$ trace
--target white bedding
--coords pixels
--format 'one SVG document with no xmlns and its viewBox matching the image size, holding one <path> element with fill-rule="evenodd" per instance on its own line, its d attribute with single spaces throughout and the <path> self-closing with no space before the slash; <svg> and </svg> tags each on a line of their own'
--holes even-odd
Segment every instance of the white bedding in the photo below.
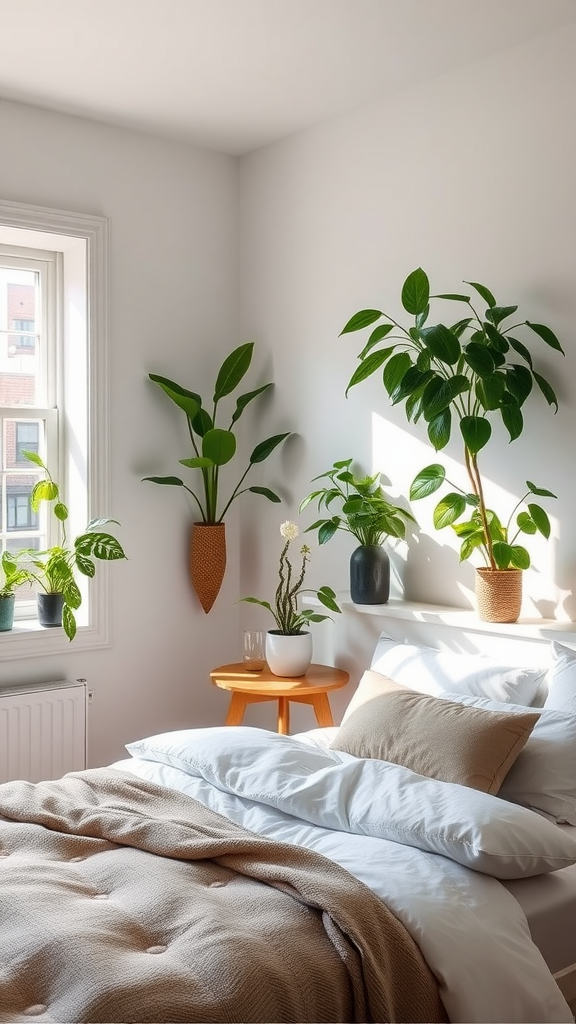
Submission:
<svg viewBox="0 0 576 1024">
<path fill-rule="evenodd" d="M 443 855 L 371 835 L 351 834 L 336 824 L 343 809 L 322 797 L 320 787 L 294 785 L 297 774 L 307 767 L 307 753 L 318 749 L 331 758 L 336 771 L 348 757 L 326 749 L 334 730 L 317 730 L 294 737 L 284 737 L 276 744 L 286 752 L 286 744 L 293 748 L 292 769 L 283 760 L 285 779 L 267 772 L 242 773 L 242 796 L 230 790 L 240 786 L 231 782 L 234 750 L 233 737 L 243 739 L 245 760 L 250 761 L 250 744 L 254 740 L 255 762 L 265 736 L 273 747 L 275 734 L 239 727 L 232 729 L 197 730 L 203 744 L 200 756 L 192 758 L 186 769 L 146 758 L 151 754 L 129 744 L 133 756 L 112 766 L 185 793 L 253 831 L 284 842 L 311 848 L 340 864 L 382 897 L 416 940 L 437 979 L 446 1010 L 452 1022 L 495 1022 L 560 1024 L 574 1019 L 542 956 L 532 940 L 524 913 L 512 895 L 493 876 L 471 869 Z M 325 816 L 331 827 L 320 825 Z"/>
</svg>

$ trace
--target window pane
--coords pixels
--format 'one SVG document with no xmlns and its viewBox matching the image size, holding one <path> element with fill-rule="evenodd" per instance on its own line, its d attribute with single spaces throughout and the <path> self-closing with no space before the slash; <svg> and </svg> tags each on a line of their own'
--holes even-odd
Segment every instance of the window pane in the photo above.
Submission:
<svg viewBox="0 0 576 1024">
<path fill-rule="evenodd" d="M 40 281 L 39 273 L 32 270 L 22 270 L 0 265 L 0 405 L 31 405 L 37 403 L 40 365 L 39 303 Z"/>
</svg>

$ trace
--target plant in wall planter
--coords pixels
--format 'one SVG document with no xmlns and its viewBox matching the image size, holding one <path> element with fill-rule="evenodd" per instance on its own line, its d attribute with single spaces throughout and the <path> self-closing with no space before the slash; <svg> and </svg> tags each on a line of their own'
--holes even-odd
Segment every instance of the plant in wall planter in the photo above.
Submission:
<svg viewBox="0 0 576 1024">
<path fill-rule="evenodd" d="M 105 518 L 94 519 L 87 526 L 85 532 L 75 537 L 71 544 L 67 543 L 66 524 L 69 515 L 67 507 L 60 499 L 60 490 L 40 456 L 28 451 L 23 454 L 30 461 L 46 472 L 46 478 L 37 482 L 30 495 L 30 503 L 33 510 L 37 512 L 43 501 L 49 503 L 59 526 L 59 543 L 40 553 L 34 549 L 24 549 L 18 553 L 18 558 L 24 558 L 32 567 L 28 572 L 29 577 L 38 583 L 41 589 L 37 596 L 39 623 L 46 627 L 62 626 L 69 640 L 74 640 L 77 628 L 74 612 L 81 606 L 82 596 L 75 578 L 76 572 L 93 579 L 96 569 L 95 560 L 112 561 L 127 558 L 120 543 L 113 535 L 101 528 L 112 523 L 119 525 L 116 520 Z"/>
<path fill-rule="evenodd" d="M 220 487 L 221 469 L 231 463 L 237 453 L 237 443 L 233 428 L 248 404 L 274 386 L 271 382 L 239 396 L 226 428 L 216 425 L 220 402 L 236 390 L 251 365 L 254 345 L 251 341 L 236 348 L 226 357 L 217 374 L 210 412 L 201 396 L 164 377 L 152 373 L 148 376 L 185 413 L 193 456 L 179 460 L 180 464 L 200 473 L 200 487 L 194 491 L 178 476 L 148 476 L 143 479 L 160 485 L 182 487 L 191 495 L 200 518 L 192 523 L 190 550 L 190 572 L 193 585 L 203 610 L 209 612 L 220 590 L 226 566 L 225 516 L 232 502 L 246 491 L 259 494 L 274 502 L 280 502 L 280 497 L 268 488 L 256 485 L 241 487 L 253 466 L 263 462 L 289 436 L 289 432 L 274 435 L 261 442 L 253 449 L 246 467 L 234 487 L 222 499 Z"/>
<path fill-rule="evenodd" d="M 381 474 L 356 478 L 351 471 L 352 459 L 335 462 L 330 470 L 316 477 L 311 481 L 328 480 L 327 484 L 309 494 L 300 504 L 300 513 L 312 502 L 316 500 L 318 511 L 324 508 L 329 517 L 315 521 L 305 532 L 317 530 L 319 543 L 324 544 L 340 530 L 349 533 L 359 542 L 350 559 L 350 591 L 352 602 L 360 604 L 386 604 L 389 598 L 390 588 L 390 559 L 382 544 L 389 537 L 405 539 L 407 523 L 417 523 L 410 511 L 393 504 L 387 499 L 381 483 Z"/>
<path fill-rule="evenodd" d="M 461 558 L 467 559 L 479 552 L 485 555 L 486 567 L 476 571 L 476 585 L 481 594 L 480 616 L 490 621 L 516 621 L 520 612 L 522 570 L 530 565 L 526 550 L 515 542 L 517 536 L 486 505 L 478 457 L 492 438 L 491 416 L 500 417 L 512 443 L 521 436 L 524 426 L 524 405 L 535 386 L 555 412 L 559 405 L 552 386 L 534 367 L 532 355 L 518 332 L 537 337 L 553 350 L 564 353 L 556 334 L 546 325 L 518 318 L 516 305 L 499 305 L 490 289 L 478 282 L 464 282 L 471 291 L 430 294 L 429 278 L 420 267 L 407 277 L 401 289 L 402 307 L 414 320 L 408 327 L 378 309 L 362 309 L 348 321 L 340 334 L 348 334 L 375 325 L 359 357 L 360 363 L 350 379 L 346 391 L 375 373 L 382 370 L 384 387 L 392 404 L 404 403 L 407 421 L 424 422 L 430 442 L 436 451 L 444 448 L 450 439 L 453 422 L 457 421 L 464 448 L 464 462 L 470 482 L 470 492 L 450 492 L 436 509 L 435 524 L 439 528 L 454 524 L 462 537 Z M 516 529 L 527 534 L 538 532 L 549 537 L 549 523 L 542 507 L 531 502 L 516 520 Z M 409 496 L 417 499 L 435 491 L 444 481 L 444 469 L 435 463 L 416 475 Z M 466 315 L 450 323 L 429 323 L 431 300 L 466 306 Z M 490 606 L 485 597 L 487 585 L 492 593 L 502 587 L 505 596 Z M 528 494 L 554 497 L 553 493 L 528 483 Z M 456 524 L 467 509 L 470 513 L 469 522 Z M 486 307 L 482 313 L 476 309 L 479 299 Z"/>
<path fill-rule="evenodd" d="M 279 562 L 279 580 L 273 605 L 267 601 L 252 597 L 244 597 L 241 601 L 259 605 L 267 609 L 272 615 L 277 628 L 268 631 L 266 637 L 266 657 L 271 673 L 287 677 L 296 677 L 304 674 L 312 661 L 312 635 L 305 627 L 311 623 L 320 622 L 332 617 L 307 609 L 298 608 L 298 600 L 304 593 L 315 593 L 322 605 L 333 612 L 340 613 L 335 592 L 329 586 L 323 586 L 314 591 L 303 587 L 307 563 L 310 557 L 310 547 L 302 545 L 300 552 L 302 560 L 299 573 L 295 576 L 289 557 L 289 544 L 298 537 L 299 529 L 295 523 L 287 521 L 280 525 L 280 533 L 284 541 Z"/>
<path fill-rule="evenodd" d="M 0 586 L 0 631 L 8 631 L 12 629 L 14 620 L 15 596 L 15 590 L 26 584 L 31 584 L 33 580 L 32 574 L 25 568 L 19 565 L 17 559 L 18 553 L 3 551 L 1 561 L 4 579 Z"/>
</svg>

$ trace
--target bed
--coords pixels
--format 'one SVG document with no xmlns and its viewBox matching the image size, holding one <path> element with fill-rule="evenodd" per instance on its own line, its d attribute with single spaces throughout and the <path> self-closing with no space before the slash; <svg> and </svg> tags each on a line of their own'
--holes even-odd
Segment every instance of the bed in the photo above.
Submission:
<svg viewBox="0 0 576 1024">
<path fill-rule="evenodd" d="M 558 730 L 574 728 L 574 665 L 569 651 L 552 687 L 540 672 L 465 658 L 466 668 L 382 638 L 339 726 L 285 736 L 248 726 L 180 730 L 128 742 L 127 757 L 109 766 L 38 784 L 15 782 L 0 786 L 0 1021 L 387 1021 L 570 1022 L 574 1019 L 553 974 L 566 972 L 576 960 L 569 916 L 576 890 L 576 742 L 560 742 Z"/>
</svg>

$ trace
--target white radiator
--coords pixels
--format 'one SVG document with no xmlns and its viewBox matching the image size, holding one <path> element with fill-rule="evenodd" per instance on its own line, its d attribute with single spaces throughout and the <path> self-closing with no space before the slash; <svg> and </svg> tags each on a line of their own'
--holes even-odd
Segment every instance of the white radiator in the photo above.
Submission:
<svg viewBox="0 0 576 1024">
<path fill-rule="evenodd" d="M 86 769 L 87 705 L 86 682 L 69 683 L 64 680 L 40 685 L 0 690 L 0 783 L 16 779 L 23 779 L 31 782 L 59 778 L 66 772 Z"/>
</svg>

